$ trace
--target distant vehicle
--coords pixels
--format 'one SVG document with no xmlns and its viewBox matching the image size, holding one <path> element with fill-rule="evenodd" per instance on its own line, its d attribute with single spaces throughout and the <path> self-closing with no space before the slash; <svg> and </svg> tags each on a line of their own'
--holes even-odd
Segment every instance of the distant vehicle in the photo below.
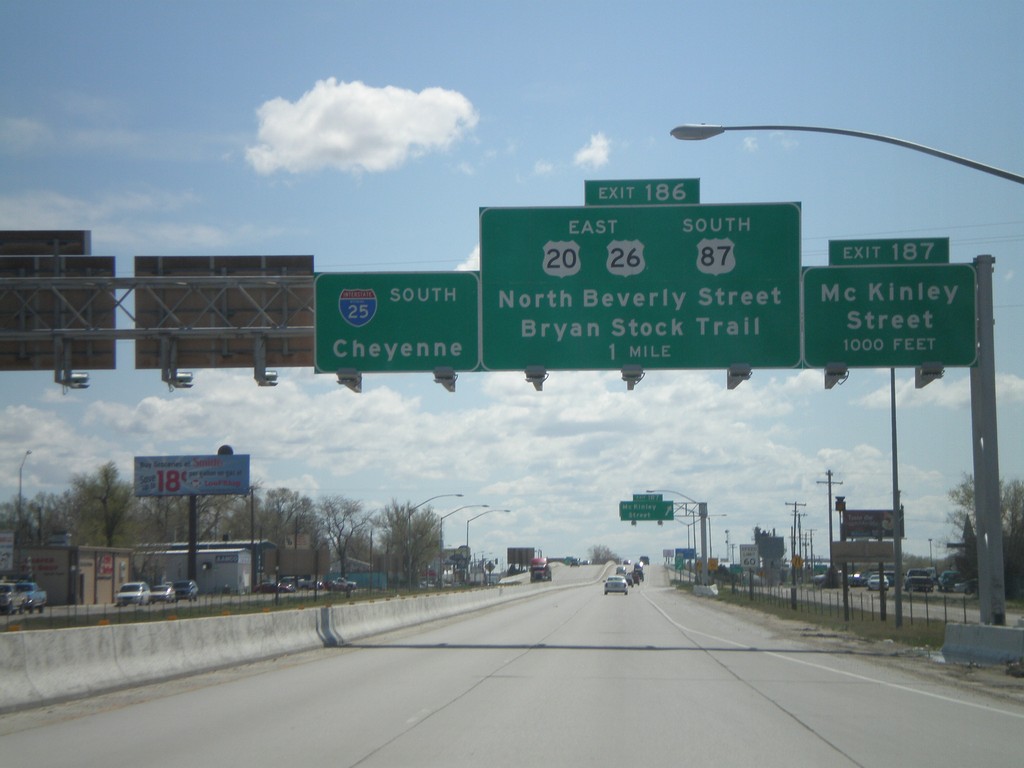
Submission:
<svg viewBox="0 0 1024 768">
<path fill-rule="evenodd" d="M 633 581 L 637 584 L 644 580 L 644 568 L 642 562 L 638 561 L 633 568 Z"/>
<path fill-rule="evenodd" d="M 640 557 L 640 562 L 645 566 L 651 565 L 650 564 L 650 557 L 646 555 L 644 555 Z"/>
<path fill-rule="evenodd" d="M 964 581 L 959 582 L 954 585 L 953 592 L 960 593 L 967 595 L 974 595 L 977 591 L 978 583 L 978 579 L 969 579 Z"/>
<path fill-rule="evenodd" d="M 346 596 L 350 596 L 358 586 L 354 583 L 344 578 L 337 578 L 327 582 L 325 586 L 327 590 L 345 592 Z"/>
<path fill-rule="evenodd" d="M 963 579 L 959 571 L 951 570 L 946 570 L 939 576 L 937 585 L 940 592 L 953 592 L 956 584 Z"/>
<path fill-rule="evenodd" d="M 628 595 L 628 588 L 629 586 L 625 577 L 620 575 L 613 575 L 608 577 L 604 585 L 604 594 L 606 595 L 612 592 L 620 592 L 625 595 Z"/>
<path fill-rule="evenodd" d="M 280 594 L 289 593 L 293 593 L 296 591 L 294 583 L 283 581 L 276 583 L 272 581 L 268 581 L 261 584 L 253 591 L 259 593 Z"/>
<path fill-rule="evenodd" d="M 150 601 L 150 588 L 148 583 L 144 582 L 129 582 L 122 585 L 119 589 L 115 597 L 115 602 L 118 608 L 133 604 L 136 605 L 147 605 Z"/>
<path fill-rule="evenodd" d="M 905 575 L 904 582 L 904 590 L 908 592 L 916 591 L 929 592 L 933 590 L 935 585 L 932 574 L 929 569 L 908 569 Z"/>
<path fill-rule="evenodd" d="M 628 572 L 628 570 L 624 576 L 627 583 L 627 585 L 631 587 L 635 585 L 636 583 L 633 572 Z"/>
<path fill-rule="evenodd" d="M 24 600 L 23 594 L 17 591 L 14 583 L 6 583 L 0 583 L 0 613 L 7 614 L 21 613 Z"/>
<path fill-rule="evenodd" d="M 196 582 L 192 580 L 179 580 L 172 583 L 178 600 L 184 600 L 193 601 L 197 600 L 199 591 Z"/>
<path fill-rule="evenodd" d="M 47 594 L 45 590 L 40 589 L 36 582 L 22 581 L 15 584 L 16 591 L 22 595 L 23 601 L 18 612 L 31 612 L 35 610 L 42 614 L 47 602 Z"/>
<path fill-rule="evenodd" d="M 851 587 L 860 587 L 866 585 L 867 578 L 867 574 L 856 572 L 848 576 L 848 585 Z"/>
<path fill-rule="evenodd" d="M 150 598 L 151 602 L 158 602 L 173 603 L 177 602 L 177 594 L 172 583 L 163 583 L 150 588 Z"/>
<path fill-rule="evenodd" d="M 866 584 L 867 589 L 870 591 L 880 591 L 884 582 L 886 590 L 892 587 L 887 576 L 880 576 L 877 572 L 869 574 Z"/>
<path fill-rule="evenodd" d="M 552 581 L 552 576 L 551 567 L 546 557 L 536 557 L 531 560 L 530 569 L 530 578 L 531 582 L 542 581 Z"/>
</svg>

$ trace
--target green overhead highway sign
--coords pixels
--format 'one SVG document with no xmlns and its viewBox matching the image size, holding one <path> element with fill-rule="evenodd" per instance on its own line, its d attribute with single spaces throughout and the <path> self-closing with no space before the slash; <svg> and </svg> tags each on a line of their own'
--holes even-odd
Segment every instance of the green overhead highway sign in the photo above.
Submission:
<svg viewBox="0 0 1024 768">
<path fill-rule="evenodd" d="M 488 208 L 481 211 L 481 302 L 483 366 L 492 370 L 521 370 L 531 365 L 554 369 L 618 369 L 626 365 L 672 369 L 726 368 L 735 363 L 759 367 L 794 367 L 800 361 L 800 209 L 796 203 L 782 204 L 553 208 Z"/>
<path fill-rule="evenodd" d="M 829 240 L 829 264 L 833 266 L 876 266 L 948 264 L 950 259 L 949 238 L 903 238 L 898 239 L 842 240 Z"/>
<path fill-rule="evenodd" d="M 831 363 L 842 363 L 849 367 L 912 367 L 932 362 L 950 366 L 971 366 L 976 357 L 976 274 L 971 264 L 942 264 L 929 266 L 825 267 L 806 269 L 803 277 L 805 362 L 812 367 L 824 367 Z"/>
<path fill-rule="evenodd" d="M 348 368 L 364 372 L 397 372 L 432 371 L 438 367 L 450 367 L 459 371 L 475 370 L 479 364 L 479 278 L 474 272 L 394 273 L 372 273 L 318 274 L 315 279 L 315 370 L 319 373 L 331 373 Z"/>
<path fill-rule="evenodd" d="M 649 179 L 647 180 L 585 180 L 585 204 L 589 206 L 596 205 L 615 205 L 619 206 L 699 204 L 699 179 Z"/>
<path fill-rule="evenodd" d="M 620 521 L 662 521 L 674 519 L 674 505 L 671 500 L 651 501 L 619 501 L 619 507 Z"/>
</svg>

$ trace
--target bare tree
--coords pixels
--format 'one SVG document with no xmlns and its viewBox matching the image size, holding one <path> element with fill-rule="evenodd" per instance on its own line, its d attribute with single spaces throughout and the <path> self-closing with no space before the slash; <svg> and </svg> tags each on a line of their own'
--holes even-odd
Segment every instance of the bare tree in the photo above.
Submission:
<svg viewBox="0 0 1024 768">
<path fill-rule="evenodd" d="M 349 548 L 357 537 L 369 526 L 369 516 L 364 510 L 361 502 L 338 496 L 329 496 L 321 499 L 316 506 L 316 513 L 324 538 L 328 541 L 332 551 L 339 559 L 342 576 L 348 575 L 348 562 Z"/>
</svg>

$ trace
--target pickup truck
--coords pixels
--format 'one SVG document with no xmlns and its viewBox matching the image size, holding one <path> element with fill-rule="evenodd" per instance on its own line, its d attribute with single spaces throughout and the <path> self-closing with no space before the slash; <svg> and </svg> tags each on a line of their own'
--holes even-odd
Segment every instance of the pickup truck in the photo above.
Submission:
<svg viewBox="0 0 1024 768">
<path fill-rule="evenodd" d="M 46 591 L 40 589 L 35 582 L 17 582 L 15 585 L 16 591 L 23 596 L 24 600 L 19 611 L 26 611 L 30 613 L 36 609 L 41 615 L 47 602 L 47 595 Z"/>
<path fill-rule="evenodd" d="M 0 613 L 10 615 L 21 612 L 21 608 L 24 601 L 23 595 L 15 589 L 15 584 L 10 582 L 0 583 Z"/>
</svg>

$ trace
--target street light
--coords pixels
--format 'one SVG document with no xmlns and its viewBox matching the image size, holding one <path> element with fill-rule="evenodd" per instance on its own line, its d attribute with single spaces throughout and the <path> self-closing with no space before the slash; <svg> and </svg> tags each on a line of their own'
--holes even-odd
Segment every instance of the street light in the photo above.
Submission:
<svg viewBox="0 0 1024 768">
<path fill-rule="evenodd" d="M 506 513 L 512 511 L 509 509 L 488 509 L 468 519 L 466 523 L 466 544 L 467 556 L 469 552 L 469 526 L 472 521 L 492 512 L 499 512 Z M 467 567 L 467 582 L 468 580 L 468 565 Z"/>
<path fill-rule="evenodd" d="M 438 574 L 438 586 L 443 588 L 443 521 L 448 517 L 464 509 L 468 508 L 489 507 L 489 504 L 476 504 L 472 505 L 464 505 L 440 517 L 439 522 L 439 551 Z"/>
<path fill-rule="evenodd" d="M 982 623 L 1005 626 L 1005 588 L 999 479 L 994 352 L 994 313 L 992 299 L 992 275 L 994 260 L 990 254 L 975 257 L 977 281 L 977 358 L 970 372 L 974 475 L 974 490 L 979 572 L 979 608 Z M 683 124 L 671 130 L 671 136 L 681 140 L 704 140 L 728 131 L 796 131 L 843 135 L 885 143 L 920 152 L 1023 185 L 1024 176 L 913 142 L 873 133 L 835 128 L 789 125 L 726 126 L 698 124 Z M 893 513 L 900 520 L 899 494 L 894 460 Z M 897 584 L 897 626 L 901 618 L 900 590 Z M 900 539 L 897 535 L 894 541 L 897 559 L 901 556 Z M 893 442 L 895 447 L 895 419 L 893 415 Z"/>
<path fill-rule="evenodd" d="M 20 528 L 22 522 L 23 508 L 22 480 L 23 472 L 23 468 L 28 456 L 33 452 L 30 449 L 25 451 L 19 466 L 18 477 L 18 492 L 17 515 L 18 524 Z"/>
<path fill-rule="evenodd" d="M 721 134 L 727 131 L 799 131 L 842 135 L 878 141 L 917 151 L 1012 181 L 1024 185 L 1024 176 L 916 143 L 888 136 L 866 132 L 835 128 L 791 125 L 765 125 L 729 126 L 698 124 L 683 124 L 671 130 L 671 134 L 674 138 L 682 140 L 704 140 Z"/>
<path fill-rule="evenodd" d="M 452 494 L 441 494 L 430 497 L 410 508 L 407 517 L 406 535 L 407 555 L 407 576 L 410 589 L 412 588 L 412 562 L 411 539 L 411 520 L 414 512 L 418 509 L 431 501 L 439 498 L 454 497 L 462 497 L 463 493 L 456 493 Z"/>
</svg>

